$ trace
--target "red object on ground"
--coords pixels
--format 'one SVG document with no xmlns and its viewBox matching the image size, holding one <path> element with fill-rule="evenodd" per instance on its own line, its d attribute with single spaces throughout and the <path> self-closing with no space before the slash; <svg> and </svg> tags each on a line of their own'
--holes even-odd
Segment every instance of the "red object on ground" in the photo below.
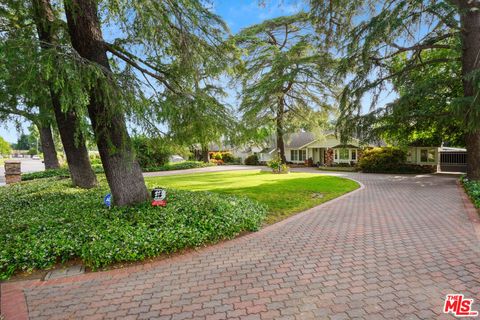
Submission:
<svg viewBox="0 0 480 320">
<path fill-rule="evenodd" d="M 152 202 L 152 206 L 160 206 L 165 207 L 167 203 L 166 200 L 153 200 Z"/>
</svg>

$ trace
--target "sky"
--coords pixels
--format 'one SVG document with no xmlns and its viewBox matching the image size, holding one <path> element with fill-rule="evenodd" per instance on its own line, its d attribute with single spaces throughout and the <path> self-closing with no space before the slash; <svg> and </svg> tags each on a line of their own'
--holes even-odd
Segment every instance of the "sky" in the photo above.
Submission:
<svg viewBox="0 0 480 320">
<path fill-rule="evenodd" d="M 213 5 L 212 10 L 217 14 L 222 17 L 229 27 L 232 34 L 239 32 L 242 29 L 251 25 L 259 23 L 267 19 L 293 14 L 303 9 L 303 1 L 269 0 L 264 1 L 267 5 L 261 6 L 259 0 L 213 0 Z M 11 123 L 4 125 L 0 125 L 0 136 L 11 143 L 16 142 L 20 134 Z M 110 37 L 110 30 L 105 30 L 105 36 Z M 388 102 L 391 98 L 386 97 L 381 103 Z M 25 131 L 29 124 L 26 121 L 23 127 Z M 366 101 L 366 105 L 369 103 Z"/>
</svg>

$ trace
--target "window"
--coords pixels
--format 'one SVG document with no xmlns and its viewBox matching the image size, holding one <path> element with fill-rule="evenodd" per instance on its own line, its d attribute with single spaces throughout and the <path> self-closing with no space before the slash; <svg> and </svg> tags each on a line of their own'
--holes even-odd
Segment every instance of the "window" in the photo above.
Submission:
<svg viewBox="0 0 480 320">
<path fill-rule="evenodd" d="M 299 150 L 299 160 L 301 161 L 305 161 L 306 159 L 306 150 Z"/>
<path fill-rule="evenodd" d="M 340 149 L 339 152 L 339 156 L 340 160 L 349 160 L 349 150 L 347 149 Z"/>
<path fill-rule="evenodd" d="M 352 149 L 351 152 L 351 160 L 356 160 L 356 149 Z"/>
<path fill-rule="evenodd" d="M 435 162 L 435 149 L 421 149 L 420 152 L 420 161 L 423 162 Z"/>
<path fill-rule="evenodd" d="M 426 149 L 421 149 L 420 152 L 420 161 L 423 162 L 427 162 L 428 156 L 428 150 Z"/>
<path fill-rule="evenodd" d="M 298 150 L 291 150 L 290 153 L 291 151 L 290 160 L 292 161 L 296 161 L 298 157 Z"/>
<path fill-rule="evenodd" d="M 302 161 L 306 160 L 306 150 L 291 150 L 290 160 L 293 161 Z"/>
</svg>

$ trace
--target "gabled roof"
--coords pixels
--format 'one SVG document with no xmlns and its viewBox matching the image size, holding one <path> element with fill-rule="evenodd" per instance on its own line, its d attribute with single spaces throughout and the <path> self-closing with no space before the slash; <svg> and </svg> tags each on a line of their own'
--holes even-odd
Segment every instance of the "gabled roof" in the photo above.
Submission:
<svg viewBox="0 0 480 320">
<path fill-rule="evenodd" d="M 288 136 L 285 140 L 285 147 L 288 148 L 296 149 L 300 149 L 318 140 L 318 136 L 310 132 L 298 132 L 300 133 L 295 133 Z M 323 132 L 323 135 L 326 136 L 333 135 L 334 131 L 331 130 Z"/>
</svg>

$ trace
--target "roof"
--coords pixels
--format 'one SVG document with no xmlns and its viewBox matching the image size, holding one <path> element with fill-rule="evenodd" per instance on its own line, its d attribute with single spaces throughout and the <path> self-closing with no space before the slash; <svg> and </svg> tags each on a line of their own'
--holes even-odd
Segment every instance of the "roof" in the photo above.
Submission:
<svg viewBox="0 0 480 320">
<path fill-rule="evenodd" d="M 271 154 L 273 152 L 277 150 L 276 147 L 268 147 L 263 149 L 259 152 L 262 153 L 267 154 Z"/>
<path fill-rule="evenodd" d="M 351 144 L 340 144 L 332 147 L 333 148 L 357 148 L 359 147 Z"/>
<path fill-rule="evenodd" d="M 288 136 L 285 140 L 285 147 L 287 148 L 298 149 L 316 140 L 316 138 L 314 134 L 309 132 L 299 132 L 301 133 L 296 133 L 289 135 Z"/>
</svg>

